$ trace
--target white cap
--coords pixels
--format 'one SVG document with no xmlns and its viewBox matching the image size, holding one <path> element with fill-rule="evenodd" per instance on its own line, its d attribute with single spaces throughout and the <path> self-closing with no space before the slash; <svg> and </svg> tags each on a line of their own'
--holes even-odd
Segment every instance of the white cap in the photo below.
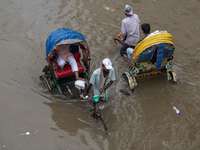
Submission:
<svg viewBox="0 0 200 150">
<path fill-rule="evenodd" d="M 109 58 L 105 58 L 102 62 L 102 64 L 107 68 L 105 69 L 109 69 L 108 70 L 113 68 L 112 65 L 112 64 Z"/>
<path fill-rule="evenodd" d="M 124 9 L 125 13 L 128 15 L 133 15 L 133 10 L 131 6 L 127 5 L 126 5 Z"/>
</svg>

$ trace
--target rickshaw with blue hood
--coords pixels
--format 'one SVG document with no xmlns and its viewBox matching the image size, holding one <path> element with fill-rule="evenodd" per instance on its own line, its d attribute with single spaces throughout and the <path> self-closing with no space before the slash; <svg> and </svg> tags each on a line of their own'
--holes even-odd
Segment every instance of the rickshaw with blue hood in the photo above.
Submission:
<svg viewBox="0 0 200 150">
<path fill-rule="evenodd" d="M 45 83 L 50 93 L 54 93 L 53 92 L 55 88 L 62 96 L 67 96 L 64 91 L 66 87 L 71 96 L 75 96 L 68 86 L 70 83 L 74 83 L 76 88 L 81 92 L 85 87 L 85 83 L 87 86 L 90 76 L 90 61 L 91 61 L 89 48 L 84 36 L 80 33 L 71 29 L 67 29 L 63 28 L 52 32 L 47 39 L 46 44 L 46 58 L 48 65 L 45 66 L 43 70 L 44 74 L 39 77 L 45 82 Z M 79 96 L 85 99 L 80 102 L 88 102 L 95 108 L 92 109 L 93 115 L 96 119 L 99 118 L 103 124 L 106 132 L 109 133 L 106 126 L 101 116 L 99 109 L 97 110 L 96 106 L 99 99 L 99 95 L 90 98 L 87 96 L 83 97 L 83 93 L 79 93 Z M 78 75 L 75 74 L 75 71 L 77 71 Z"/>
<path fill-rule="evenodd" d="M 52 32 L 47 39 L 46 44 L 46 58 L 48 65 L 44 66 L 43 72 L 44 74 L 40 76 L 40 80 L 41 78 L 45 83 L 50 93 L 54 93 L 53 92 L 55 88 L 60 94 L 64 95 L 63 93 L 64 89 L 67 89 L 70 94 L 73 95 L 68 85 L 68 84 L 73 83 L 75 83 L 75 87 L 78 88 L 79 91 L 85 88 L 85 84 L 87 84 L 89 79 L 90 67 L 90 60 L 91 62 L 90 55 L 89 47 L 87 43 L 87 42 L 82 34 L 76 31 L 69 29 L 63 28 Z"/>
</svg>

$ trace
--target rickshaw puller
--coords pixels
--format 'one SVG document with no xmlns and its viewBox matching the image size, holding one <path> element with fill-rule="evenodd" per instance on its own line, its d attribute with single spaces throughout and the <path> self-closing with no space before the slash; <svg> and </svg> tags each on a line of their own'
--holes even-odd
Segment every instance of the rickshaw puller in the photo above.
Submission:
<svg viewBox="0 0 200 150">
<path fill-rule="evenodd" d="M 100 95 L 100 100 L 107 101 L 109 96 L 109 91 L 110 87 L 115 79 L 115 71 L 109 58 L 105 58 L 102 62 L 102 66 L 94 71 L 91 77 L 88 85 L 85 91 L 85 94 L 88 94 L 89 91 L 92 85 L 93 85 L 93 89 L 94 95 Z"/>
<path fill-rule="evenodd" d="M 133 14 L 133 8 L 131 6 L 127 5 L 126 4 L 124 11 L 124 12 L 126 16 L 127 17 L 122 20 L 121 31 L 121 39 L 123 42 L 120 52 L 121 56 L 125 57 L 127 60 L 127 56 L 126 49 L 129 48 L 129 47 L 134 49 L 137 44 L 139 43 L 140 37 L 140 20 L 137 14 Z"/>
</svg>

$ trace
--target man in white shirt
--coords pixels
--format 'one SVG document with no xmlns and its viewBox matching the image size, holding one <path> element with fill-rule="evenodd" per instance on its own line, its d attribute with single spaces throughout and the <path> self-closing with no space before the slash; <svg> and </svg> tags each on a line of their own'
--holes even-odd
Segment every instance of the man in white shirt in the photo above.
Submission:
<svg viewBox="0 0 200 150">
<path fill-rule="evenodd" d="M 85 92 L 85 94 L 88 94 L 89 91 L 92 85 L 93 85 L 93 89 L 94 95 L 99 95 L 101 96 L 103 101 L 107 101 L 109 96 L 109 91 L 110 87 L 115 79 L 115 71 L 109 58 L 105 58 L 102 62 L 102 64 L 101 68 L 96 69 L 93 73 L 90 79 L 89 84 L 86 89 Z"/>
</svg>

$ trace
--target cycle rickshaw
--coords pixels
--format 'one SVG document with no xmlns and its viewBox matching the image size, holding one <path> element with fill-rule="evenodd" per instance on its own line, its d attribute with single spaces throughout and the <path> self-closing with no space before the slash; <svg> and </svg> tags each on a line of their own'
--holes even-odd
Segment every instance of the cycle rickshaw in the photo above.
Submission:
<svg viewBox="0 0 200 150">
<path fill-rule="evenodd" d="M 56 89 L 62 96 L 63 94 L 63 88 L 60 87 L 66 87 L 68 91 L 71 95 L 72 96 L 74 95 L 69 88 L 68 84 L 73 83 L 75 83 L 75 86 L 80 92 L 85 86 L 82 85 L 78 86 L 75 81 L 76 79 L 71 67 L 70 64 L 65 64 L 63 68 L 65 70 L 60 72 L 59 68 L 55 69 L 53 69 L 52 62 L 55 58 L 55 54 L 57 49 L 59 45 L 64 44 L 70 44 L 70 48 L 71 48 L 70 52 L 74 54 L 73 55 L 77 63 L 78 67 L 78 69 L 79 77 L 84 78 L 86 82 L 86 86 L 88 84 L 90 76 L 90 61 L 91 61 L 89 48 L 87 43 L 83 35 L 80 33 L 76 31 L 69 29 L 62 28 L 64 29 L 59 29 L 51 33 L 47 39 L 46 44 L 46 58 L 48 65 L 45 66 L 43 70 L 44 74 L 39 77 L 45 82 L 45 84 L 51 94 Z M 104 126 L 106 133 L 108 133 L 108 131 L 104 121 L 103 120 L 101 116 L 100 111 L 97 106 L 98 106 L 98 103 L 99 95 L 97 95 L 91 98 L 87 97 L 82 97 L 84 96 L 80 93 L 79 92 L 81 98 L 85 99 L 80 101 L 83 102 L 88 102 L 95 108 L 90 111 L 94 112 L 91 114 L 97 119 L 95 120 L 100 119 Z"/>
<path fill-rule="evenodd" d="M 89 81 L 90 65 L 90 60 L 91 62 L 89 48 L 87 42 L 82 34 L 76 31 L 69 29 L 63 28 L 52 32 L 47 39 L 46 44 L 46 58 L 48 65 L 45 66 L 43 70 L 44 74 L 39 77 L 45 82 L 45 84 L 51 94 L 55 89 L 61 94 L 63 94 L 63 88 L 60 88 L 62 84 L 64 88 L 65 86 L 72 96 L 73 95 L 68 85 L 70 83 L 75 82 L 76 79 L 71 67 L 68 63 L 65 64 L 62 71 L 61 72 L 59 68 L 53 70 L 52 64 L 52 60 L 54 59 L 57 47 L 62 44 L 70 44 L 70 48 L 71 48 L 70 52 L 74 54 L 73 55 L 75 59 L 78 66 L 79 77 L 84 78 L 87 85 L 88 79 Z M 76 42 L 76 45 L 72 45 L 75 44 Z"/>
<path fill-rule="evenodd" d="M 152 75 L 161 74 L 161 72 L 166 72 L 167 78 L 168 80 L 172 80 L 177 83 L 177 76 L 175 72 L 174 71 L 173 65 L 171 61 L 173 59 L 173 55 L 175 50 L 175 48 L 172 35 L 166 31 L 159 31 L 157 30 L 148 36 L 138 44 L 135 48 L 133 52 L 133 56 L 131 57 L 129 65 L 130 69 L 129 71 L 123 73 L 122 75 L 128 79 L 128 81 L 129 85 L 132 90 L 137 86 L 137 83 L 136 78 Z M 113 39 L 116 40 L 120 42 L 120 40 L 116 38 Z"/>
</svg>

